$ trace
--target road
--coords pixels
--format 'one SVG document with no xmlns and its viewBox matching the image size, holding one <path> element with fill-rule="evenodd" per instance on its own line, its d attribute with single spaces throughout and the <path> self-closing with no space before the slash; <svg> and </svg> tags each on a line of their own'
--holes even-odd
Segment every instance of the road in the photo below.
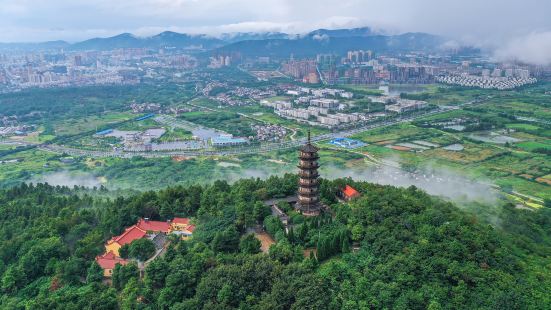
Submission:
<svg viewBox="0 0 551 310">
<path fill-rule="evenodd" d="M 49 145 L 40 145 L 39 148 L 45 151 L 60 153 L 66 153 L 73 156 L 106 157 L 113 157 L 130 158 L 136 156 L 140 156 L 149 158 L 179 156 L 214 156 L 241 155 L 259 153 L 265 153 L 280 150 L 291 149 L 296 148 L 306 143 L 306 138 L 296 139 L 297 140 L 272 143 L 267 143 L 258 145 L 238 147 L 234 147 L 226 149 L 200 150 L 185 150 L 162 152 L 151 152 L 139 151 L 135 152 L 119 150 L 86 150 L 58 145 L 53 144 Z M 312 142 L 320 142 L 330 140 L 339 137 L 348 137 L 358 133 L 398 124 L 410 122 L 422 117 L 444 113 L 456 109 L 456 107 L 446 107 L 417 114 L 379 122 L 352 129 L 345 130 L 338 132 L 325 134 L 312 137 Z"/>
<path fill-rule="evenodd" d="M 233 147 L 225 149 L 186 150 L 170 151 L 164 152 L 113 150 L 87 150 L 68 147 L 63 145 L 51 144 L 45 144 L 37 145 L 38 148 L 44 151 L 59 153 L 65 153 L 73 156 L 104 157 L 110 157 L 129 158 L 137 156 L 152 158 L 179 156 L 217 156 L 240 155 L 262 153 L 297 148 L 307 142 L 305 138 L 290 141 L 266 143 L 258 145 L 250 145 L 239 147 Z M 385 120 L 351 129 L 344 130 L 337 132 L 320 135 L 312 137 L 312 142 L 320 142 L 330 140 L 339 137 L 348 137 L 362 132 L 395 125 L 410 122 L 423 117 L 440 114 L 459 109 L 466 106 L 483 103 L 492 97 L 488 97 L 484 99 L 475 100 L 455 106 L 446 106 L 440 107 L 434 110 L 418 113 L 413 115 L 403 116 L 390 120 Z M 194 95 L 186 104 L 207 110 L 219 112 L 218 110 L 191 103 L 198 97 Z M 187 125 L 173 119 L 165 117 L 160 119 L 174 126 L 181 126 L 183 127 Z M 256 120 L 256 118 L 243 114 L 243 116 Z"/>
</svg>

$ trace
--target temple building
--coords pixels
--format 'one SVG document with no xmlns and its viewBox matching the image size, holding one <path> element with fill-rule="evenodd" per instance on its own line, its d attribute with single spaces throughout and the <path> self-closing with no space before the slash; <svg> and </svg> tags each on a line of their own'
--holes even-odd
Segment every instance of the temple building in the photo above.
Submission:
<svg viewBox="0 0 551 310">
<path fill-rule="evenodd" d="M 120 258 L 120 249 L 125 245 L 130 244 L 134 241 L 143 238 L 147 238 L 155 244 L 157 250 L 163 249 L 167 240 L 166 235 L 171 234 L 177 235 L 186 240 L 192 237 L 195 227 L 188 218 L 181 218 L 177 217 L 172 220 L 166 221 L 156 221 L 145 218 L 139 219 L 137 223 L 125 229 L 121 235 L 113 237 L 106 242 L 105 247 L 105 253 L 96 257 L 96 261 L 104 271 L 104 277 L 111 277 L 114 269 L 117 264 L 125 265 L 132 260 Z"/>
<path fill-rule="evenodd" d="M 309 216 L 314 216 L 319 214 L 321 205 L 320 206 L 319 191 L 319 177 L 318 170 L 319 166 L 318 161 L 319 158 L 318 153 L 318 148 L 311 144 L 310 132 L 308 132 L 308 142 L 300 148 L 299 157 L 299 184 L 297 209 L 304 215 Z"/>
</svg>

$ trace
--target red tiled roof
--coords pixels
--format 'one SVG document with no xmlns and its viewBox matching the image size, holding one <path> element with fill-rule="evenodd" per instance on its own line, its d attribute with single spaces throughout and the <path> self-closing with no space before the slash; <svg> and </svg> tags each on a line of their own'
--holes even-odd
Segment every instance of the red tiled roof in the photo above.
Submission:
<svg viewBox="0 0 551 310">
<path fill-rule="evenodd" d="M 142 219 L 140 219 L 137 224 L 136 226 L 145 231 L 149 231 L 160 232 L 168 233 L 170 230 L 170 224 L 167 222 L 158 221 L 154 221 Z"/>
<path fill-rule="evenodd" d="M 354 198 L 360 195 L 360 194 L 357 190 L 352 187 L 348 185 L 346 185 L 345 190 L 344 188 L 343 192 L 345 196 L 345 197 L 350 198 Z"/>
<path fill-rule="evenodd" d="M 175 217 L 172 222 L 178 224 L 189 224 L 189 218 L 181 218 Z"/>
<path fill-rule="evenodd" d="M 195 225 L 190 225 L 185 229 L 191 232 L 193 232 L 195 229 Z"/>
<path fill-rule="evenodd" d="M 127 260 L 117 257 L 113 252 L 109 252 L 97 257 L 95 259 L 102 269 L 114 269 L 117 263 L 118 264 L 125 265 L 129 262 Z"/>
<path fill-rule="evenodd" d="M 116 242 L 122 246 L 122 245 L 130 243 L 135 240 L 143 238 L 146 234 L 146 230 L 140 228 L 135 225 L 133 225 L 125 230 L 121 235 L 113 237 L 110 241 L 112 241 Z"/>
</svg>

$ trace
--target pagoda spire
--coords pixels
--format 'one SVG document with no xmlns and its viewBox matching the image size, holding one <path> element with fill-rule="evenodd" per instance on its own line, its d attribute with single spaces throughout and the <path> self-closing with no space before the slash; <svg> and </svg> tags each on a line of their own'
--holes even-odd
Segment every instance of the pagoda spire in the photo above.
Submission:
<svg viewBox="0 0 551 310">
<path fill-rule="evenodd" d="M 299 179 L 298 202 L 297 208 L 303 215 L 312 216 L 319 214 L 320 209 L 318 171 L 319 165 L 317 161 L 319 159 L 318 152 L 318 148 L 311 144 L 311 133 L 309 129 L 308 134 L 308 142 L 300 148 L 299 159 Z"/>
</svg>

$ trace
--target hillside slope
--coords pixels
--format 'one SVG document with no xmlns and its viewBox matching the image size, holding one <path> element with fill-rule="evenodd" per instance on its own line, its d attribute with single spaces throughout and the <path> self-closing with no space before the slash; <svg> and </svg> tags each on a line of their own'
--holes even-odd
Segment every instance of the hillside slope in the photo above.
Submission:
<svg viewBox="0 0 551 310">
<path fill-rule="evenodd" d="M 332 206 L 336 216 L 325 215 L 308 219 L 290 211 L 293 228 L 287 233 L 261 202 L 266 199 L 288 195 L 296 191 L 296 176 L 288 175 L 283 178 L 272 177 L 265 181 L 254 179 L 241 180 L 232 185 L 219 181 L 209 186 L 176 187 L 113 200 L 103 188 L 95 191 L 42 185 L 23 185 L 0 192 L 0 308 L 9 309 L 391 309 L 543 309 L 550 304 L 551 275 L 549 263 L 551 252 L 551 213 L 549 209 L 531 212 L 505 205 L 499 220 L 510 232 L 485 224 L 451 204 L 434 198 L 415 188 L 401 189 L 345 180 L 323 181 L 321 188 L 324 201 Z M 140 278 L 135 264 L 115 268 L 112 287 L 101 283 L 101 272 L 93 258 L 103 251 L 103 243 L 142 217 L 165 220 L 175 216 L 188 216 L 198 226 L 190 242 L 173 239 L 166 254 L 147 266 L 144 278 Z M 277 241 L 267 254 L 258 253 L 260 244 L 246 234 L 247 228 L 262 222 Z M 362 194 L 361 198 L 347 204 L 337 203 L 334 194 L 344 183 L 351 184 Z M 317 257 L 303 258 L 304 248 L 317 248 Z M 357 252 L 350 252 L 353 244 L 361 246 Z"/>
</svg>

